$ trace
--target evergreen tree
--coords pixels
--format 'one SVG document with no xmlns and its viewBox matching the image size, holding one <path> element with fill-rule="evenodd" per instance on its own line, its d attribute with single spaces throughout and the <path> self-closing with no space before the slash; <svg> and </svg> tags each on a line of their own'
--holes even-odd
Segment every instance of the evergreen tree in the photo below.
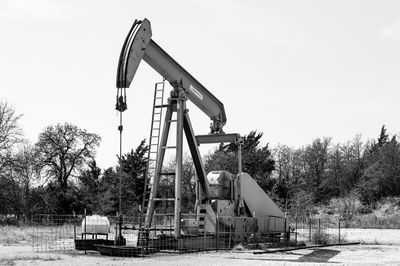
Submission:
<svg viewBox="0 0 400 266">
<path fill-rule="evenodd" d="M 389 137 L 387 133 L 386 132 L 387 128 L 386 130 L 385 125 L 383 125 L 381 129 L 380 136 L 379 136 L 377 145 L 379 148 L 383 146 L 386 142 L 387 143 Z"/>
<path fill-rule="evenodd" d="M 99 197 L 103 197 L 101 196 L 100 189 L 101 169 L 97 165 L 96 161 L 92 160 L 89 164 L 87 169 L 83 170 L 78 178 L 80 182 L 80 191 L 82 199 L 82 203 L 86 208 L 88 213 L 100 213 L 101 209 L 99 202 Z"/>
<path fill-rule="evenodd" d="M 128 215 L 137 214 L 142 203 L 144 188 L 144 184 L 146 173 L 148 145 L 146 145 L 145 140 L 142 140 L 138 147 L 134 150 L 132 150 L 124 155 L 120 158 L 122 167 L 122 193 L 122 207 L 123 213 Z M 117 173 L 120 174 L 119 167 L 118 165 L 117 169 Z"/>
</svg>

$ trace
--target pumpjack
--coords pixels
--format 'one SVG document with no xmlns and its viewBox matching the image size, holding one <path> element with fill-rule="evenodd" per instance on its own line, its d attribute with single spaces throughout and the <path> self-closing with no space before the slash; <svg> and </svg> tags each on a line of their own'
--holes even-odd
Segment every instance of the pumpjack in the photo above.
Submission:
<svg viewBox="0 0 400 266">
<path fill-rule="evenodd" d="M 158 127 L 152 128 L 152 132 L 162 129 L 161 137 L 156 134 L 156 141 L 152 142 L 154 135 L 150 135 L 150 146 L 155 145 L 154 157 L 149 156 L 149 168 L 146 186 L 150 194 L 144 196 L 143 211 L 146 217 L 142 227 L 150 231 L 154 226 L 154 212 L 157 201 L 169 201 L 174 203 L 173 226 L 173 238 L 178 241 L 188 234 L 193 235 L 206 233 L 211 234 L 229 228 L 233 242 L 241 241 L 256 231 L 260 235 L 278 235 L 287 234 L 288 228 L 284 214 L 249 174 L 242 172 L 241 151 L 243 142 L 240 135 L 236 133 L 227 134 L 222 130 L 227 121 L 223 103 L 219 100 L 165 51 L 152 38 L 152 31 L 149 19 L 142 19 L 134 22 L 124 42 L 119 59 L 116 83 L 118 93 L 116 109 L 122 112 L 127 109 L 125 90 L 129 87 L 142 60 L 149 65 L 167 81 L 171 84 L 172 88 L 167 104 L 162 103 L 153 105 L 153 123 L 159 122 Z M 234 174 L 221 169 L 206 174 L 198 146 L 202 144 L 234 142 L 238 148 L 237 156 L 238 166 L 238 173 Z M 182 198 L 181 191 L 183 174 L 182 169 L 183 141 L 185 135 L 196 172 L 196 189 L 195 218 L 184 219 L 182 215 Z M 191 123 L 186 105 L 187 101 L 191 102 L 211 119 L 210 133 L 203 135 L 195 135 Z M 160 180 L 164 175 L 173 176 L 174 180 L 174 198 L 163 198 L 158 195 Z M 163 166 L 166 149 L 175 149 L 175 173 L 163 173 Z M 176 122 L 176 146 L 167 146 L 171 126 L 172 122 Z M 155 112 L 159 109 L 166 109 L 163 122 L 161 127 L 161 112 Z M 156 96 L 158 89 L 156 84 L 155 99 L 163 97 Z M 155 118 L 156 114 L 160 114 L 159 118 Z"/>
</svg>

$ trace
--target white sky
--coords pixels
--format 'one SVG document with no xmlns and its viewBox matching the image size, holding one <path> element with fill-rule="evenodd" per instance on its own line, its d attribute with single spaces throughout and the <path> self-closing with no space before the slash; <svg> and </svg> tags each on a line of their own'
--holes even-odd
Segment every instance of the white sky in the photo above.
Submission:
<svg viewBox="0 0 400 266">
<path fill-rule="evenodd" d="M 152 24 L 153 39 L 224 103 L 228 120 L 225 131 L 246 134 L 255 129 L 264 132 L 263 141 L 274 146 L 281 143 L 297 147 L 310 143 L 315 137 L 332 136 L 335 142 L 345 142 L 360 133 L 366 138 L 376 138 L 383 123 L 391 133 L 398 133 L 400 126 L 399 103 L 400 95 L 400 1 L 307 1 L 193 0 L 155 1 L 9 0 L 0 0 L 0 98 L 14 104 L 18 112 L 24 114 L 21 124 L 28 139 L 35 143 L 39 134 L 47 125 L 68 122 L 101 135 L 102 142 L 97 155 L 98 164 L 104 168 L 115 165 L 118 151 L 118 118 L 115 109 L 115 80 L 118 57 L 125 37 L 135 19 L 148 18 Z M 143 61 L 128 92 L 128 109 L 124 114 L 124 153 L 135 147 L 149 134 L 154 83 L 162 79 Z M 208 133 L 209 119 L 191 105 L 190 112 L 196 135 Z"/>
</svg>

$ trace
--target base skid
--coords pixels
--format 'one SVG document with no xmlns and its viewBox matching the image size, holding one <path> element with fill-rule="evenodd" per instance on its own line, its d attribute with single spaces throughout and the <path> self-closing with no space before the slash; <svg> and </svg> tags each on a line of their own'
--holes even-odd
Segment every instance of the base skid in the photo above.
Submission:
<svg viewBox="0 0 400 266">
<path fill-rule="evenodd" d="M 102 255 L 110 256 L 127 257 L 135 257 L 152 254 L 160 251 L 165 252 L 171 251 L 186 252 L 198 251 L 214 249 L 214 250 L 219 248 L 223 249 L 224 245 L 221 240 L 212 235 L 208 236 L 184 236 L 176 240 L 173 236 L 165 237 L 149 238 L 147 241 L 136 247 L 132 246 L 121 246 L 98 244 L 94 244 L 95 249 Z"/>
<path fill-rule="evenodd" d="M 114 240 L 98 239 L 76 239 L 74 240 L 75 244 L 75 249 L 78 250 L 97 250 L 96 247 L 96 245 L 112 245 L 114 244 Z"/>
<path fill-rule="evenodd" d="M 95 245 L 97 249 L 98 252 L 102 255 L 108 256 L 127 257 L 137 257 L 139 256 L 151 254 L 159 251 L 158 249 L 152 248 L 137 247 L 121 246 L 100 245 Z"/>
</svg>

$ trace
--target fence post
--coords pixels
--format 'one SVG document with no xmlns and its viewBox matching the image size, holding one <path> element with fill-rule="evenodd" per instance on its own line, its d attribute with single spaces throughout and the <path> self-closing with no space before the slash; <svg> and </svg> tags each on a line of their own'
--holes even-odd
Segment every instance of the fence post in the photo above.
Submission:
<svg viewBox="0 0 400 266">
<path fill-rule="evenodd" d="M 205 215 L 203 215 L 204 219 L 203 218 L 204 224 L 203 228 L 204 240 L 204 250 L 205 250 L 207 249 L 207 245 L 206 240 L 207 242 L 206 231 L 206 219 Z M 202 215 L 203 214 L 199 214 L 201 218 Z"/>
<path fill-rule="evenodd" d="M 341 229 L 340 216 L 338 219 L 338 235 L 339 239 L 338 240 L 340 245 L 341 243 Z"/>
<path fill-rule="evenodd" d="M 231 248 L 232 244 L 232 225 L 230 225 L 229 228 L 229 241 L 228 239 L 229 243 L 228 241 L 229 245 L 228 248 Z"/>
<path fill-rule="evenodd" d="M 87 221 L 86 217 L 87 219 L 86 214 L 86 207 L 84 210 L 84 222 L 85 220 L 84 227 L 84 231 L 85 241 L 86 239 L 86 231 Z M 84 243 L 85 249 L 85 254 L 87 254 L 86 245 L 86 241 L 82 242 Z"/>
<path fill-rule="evenodd" d="M 34 248 L 35 250 L 36 246 L 36 237 L 37 237 L 35 233 L 36 233 L 35 230 L 35 222 L 34 224 L 35 218 L 34 219 L 35 215 L 34 213 L 30 218 L 30 220 L 32 227 L 32 245 Z"/>
<path fill-rule="evenodd" d="M 309 219 L 309 240 L 311 241 L 312 240 L 311 235 L 312 231 L 311 233 L 312 229 L 312 222 L 310 217 Z"/>
<path fill-rule="evenodd" d="M 295 243 L 297 243 L 297 216 L 295 219 Z"/>
<path fill-rule="evenodd" d="M 318 222 L 318 236 L 322 235 L 321 234 L 321 225 L 320 227 L 321 223 L 320 224 L 321 220 L 319 217 Z"/>
<path fill-rule="evenodd" d="M 219 225 L 218 227 L 219 223 L 219 215 L 217 212 L 216 219 L 216 224 L 215 222 L 216 226 L 216 251 L 218 251 L 219 234 Z"/>
<path fill-rule="evenodd" d="M 253 212 L 253 218 L 254 216 L 253 223 L 253 249 L 255 245 L 256 230 L 257 222 L 256 218 L 256 214 L 257 213 Z"/>
<path fill-rule="evenodd" d="M 288 234 L 291 234 L 286 231 L 287 225 L 287 219 L 285 215 L 284 222 L 284 242 L 287 241 Z"/>
<path fill-rule="evenodd" d="M 76 222 L 75 211 L 73 211 L 73 217 L 74 231 L 74 241 L 76 238 Z"/>
</svg>

